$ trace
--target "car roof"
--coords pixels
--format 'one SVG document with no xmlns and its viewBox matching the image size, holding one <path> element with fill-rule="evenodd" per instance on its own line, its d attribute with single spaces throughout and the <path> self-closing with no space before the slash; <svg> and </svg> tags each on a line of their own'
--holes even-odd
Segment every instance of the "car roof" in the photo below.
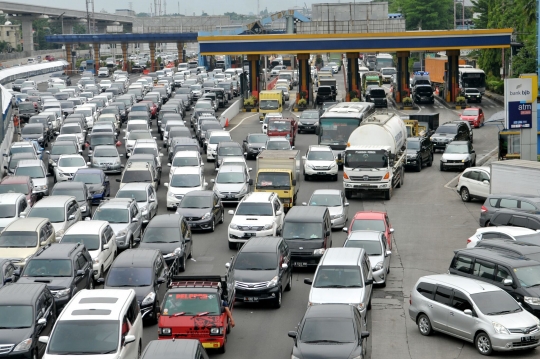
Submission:
<svg viewBox="0 0 540 359">
<path fill-rule="evenodd" d="M 270 142 L 277 141 L 285 141 L 289 142 L 289 141 L 286 137 L 282 136 L 271 136 L 269 137 L 268 137 L 267 141 L 272 141 Z"/>
<path fill-rule="evenodd" d="M 95 173 L 104 174 L 103 170 L 99 169 L 91 168 L 81 168 L 76 171 L 76 173 L 84 173 L 91 174 Z"/>
<path fill-rule="evenodd" d="M 224 167 L 220 167 L 218 173 L 221 172 L 243 172 L 245 171 L 245 167 L 238 165 L 228 165 Z"/>
<path fill-rule="evenodd" d="M 310 146 L 309 147 L 309 151 L 332 151 L 332 150 L 329 146 L 323 145 L 312 145 Z"/>
<path fill-rule="evenodd" d="M 252 192 L 250 193 L 244 197 L 243 202 L 249 203 L 270 202 L 270 200 L 274 194 L 274 192 Z M 228 166 L 224 168 L 232 168 L 236 166 L 234 166 Z M 240 166 L 237 167 L 241 168 Z"/>
<path fill-rule="evenodd" d="M 285 217 L 285 221 L 289 222 L 304 223 L 308 223 L 313 222 L 310 220 L 319 221 L 323 217 L 328 210 L 327 206 L 293 206 L 289 211 Z"/>
<path fill-rule="evenodd" d="M 26 198 L 25 195 L 24 195 L 20 193 L 2 193 L 4 194 L 0 194 L 0 204 L 4 205 L 7 204 L 14 204 L 21 198 Z"/>
<path fill-rule="evenodd" d="M 101 203 L 96 211 L 98 211 L 102 208 L 112 208 L 127 209 L 130 207 L 131 203 L 130 199 L 116 198 L 112 198 L 102 202 Z"/>
<path fill-rule="evenodd" d="M 176 228 L 180 226 L 180 221 L 182 218 L 182 216 L 177 214 L 160 214 L 162 215 L 157 215 L 151 219 L 149 223 L 147 228 L 149 227 L 153 227 L 158 226 L 156 227 Z"/>
<path fill-rule="evenodd" d="M 59 316 L 58 320 L 77 320 L 81 321 L 102 320 L 111 319 L 120 320 L 125 306 L 128 301 L 134 294 L 134 289 L 101 289 L 96 291 L 83 290 L 78 292 L 69 302 Z"/>
<path fill-rule="evenodd" d="M 540 265 L 540 262 L 518 255 L 509 253 L 506 251 L 502 251 L 489 248 L 475 247 L 473 248 L 468 248 L 454 251 L 457 254 L 468 255 L 477 258 L 485 259 L 493 261 L 507 265 L 513 267 L 522 267 L 529 266 Z"/>
<path fill-rule="evenodd" d="M 502 289 L 488 283 L 474 279 L 464 277 L 450 274 L 438 274 L 434 275 L 430 275 L 422 277 L 419 280 L 427 279 L 434 282 L 448 285 L 466 292 L 470 294 L 474 294 L 486 292 L 498 291 L 502 291 Z"/>
<path fill-rule="evenodd" d="M 78 189 L 83 189 L 85 185 L 85 184 L 81 182 L 67 181 L 63 181 L 59 182 L 54 185 L 53 190 L 56 189 L 66 188 L 71 189 L 71 188 Z M 59 196 L 54 196 L 55 198 Z"/>
<path fill-rule="evenodd" d="M 2 184 L 20 184 L 24 183 L 25 184 L 30 181 L 31 181 L 31 178 L 28 176 L 23 176 L 18 175 L 14 176 L 7 176 L 3 178 L 2 179 L 0 182 Z"/>
<path fill-rule="evenodd" d="M 331 195 L 341 195 L 343 191 L 339 189 L 318 189 L 314 191 L 312 195 L 318 194 Z"/>
<path fill-rule="evenodd" d="M 526 256 L 530 254 L 540 254 L 540 246 L 526 242 L 521 242 L 515 241 L 511 239 L 487 239 L 481 241 L 477 244 L 476 248 L 490 248 L 502 250 L 507 250 L 516 253 L 516 254 Z"/>
<path fill-rule="evenodd" d="M 523 235 L 538 233 L 538 232 L 528 228 L 512 226 L 489 226 L 487 227 L 482 227 L 477 229 L 476 232 L 477 234 L 482 233 L 491 232 L 507 234 L 514 236 L 518 236 Z"/>
<path fill-rule="evenodd" d="M 8 285 L 6 285 L 0 288 L 0 305 L 30 305 L 34 304 L 38 296 L 45 290 L 46 284 L 44 283 L 15 283 Z"/>
<path fill-rule="evenodd" d="M 43 259 L 62 259 L 71 257 L 72 254 L 75 253 L 84 248 L 84 245 L 81 243 L 56 243 L 53 245 L 49 245 L 44 247 L 35 254 L 32 258 Z"/>
<path fill-rule="evenodd" d="M 173 175 L 192 174 L 199 174 L 201 173 L 201 169 L 198 167 L 178 167 L 174 169 Z"/>
<path fill-rule="evenodd" d="M 352 319 L 354 316 L 352 310 L 352 306 L 345 304 L 325 304 L 323 305 L 319 305 L 309 306 L 305 314 L 304 318 L 348 318 Z"/>
<path fill-rule="evenodd" d="M 520 199 L 522 198 L 527 199 L 533 202 L 540 202 L 540 197 L 538 196 L 531 195 L 525 194 L 491 194 L 493 195 L 489 195 L 488 199 L 495 198 L 504 198 L 506 199 L 511 198 Z"/>
<path fill-rule="evenodd" d="M 43 166 L 43 161 L 39 159 L 28 159 L 26 160 L 22 160 L 18 162 L 18 167 L 30 167 L 39 166 Z"/>
<path fill-rule="evenodd" d="M 208 197 L 212 197 L 214 194 L 215 193 L 211 190 L 194 190 L 196 191 L 191 191 L 185 194 L 184 197 L 184 198 L 189 197 L 203 197 L 201 196 Z"/>
<path fill-rule="evenodd" d="M 75 200 L 77 199 L 73 196 L 61 195 L 53 195 L 55 196 L 50 196 L 42 198 L 40 201 L 36 202 L 32 208 L 47 207 L 64 207 L 66 203 L 67 203 L 71 200 Z"/>
<path fill-rule="evenodd" d="M 96 220 L 90 220 L 88 221 L 79 221 L 75 223 L 70 227 L 66 230 L 65 235 L 69 234 L 71 235 L 76 234 L 74 235 L 83 234 L 90 234 L 99 233 L 100 229 L 104 226 L 108 225 L 109 223 L 108 221 Z"/>
<path fill-rule="evenodd" d="M 17 219 L 9 224 L 5 227 L 4 231 L 20 231 L 27 232 L 25 231 L 34 232 L 41 224 L 50 221 L 46 218 L 32 217 L 28 217 L 26 218 L 21 218 Z"/>
<path fill-rule="evenodd" d="M 155 249 L 138 248 L 136 249 L 129 249 L 124 251 L 120 253 L 114 261 L 111 267 L 137 267 L 152 268 L 154 264 L 154 260 L 155 256 L 159 254 L 159 250 Z"/>
<path fill-rule="evenodd" d="M 253 252 L 276 252 L 277 247 L 281 241 L 281 237 L 264 236 L 266 237 L 253 237 L 247 242 L 243 245 L 239 252 L 246 253 Z"/>
<path fill-rule="evenodd" d="M 141 358 L 142 359 L 158 358 L 163 359 L 194 358 L 195 354 L 199 346 L 199 339 L 187 339 L 183 338 L 179 340 L 154 340 L 149 342 L 146 347 Z"/>
</svg>

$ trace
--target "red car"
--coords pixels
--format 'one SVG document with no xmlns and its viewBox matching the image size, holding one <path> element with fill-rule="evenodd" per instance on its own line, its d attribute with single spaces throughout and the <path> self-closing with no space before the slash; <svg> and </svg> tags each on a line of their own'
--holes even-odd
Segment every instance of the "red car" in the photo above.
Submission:
<svg viewBox="0 0 540 359">
<path fill-rule="evenodd" d="M 34 186 L 32 181 L 30 177 L 26 176 L 6 176 L 1 180 L 0 185 L 0 194 L 7 193 L 21 193 L 25 195 L 27 200 L 28 206 L 31 207 L 37 202 L 37 197 L 36 193 L 33 193 Z"/>
<path fill-rule="evenodd" d="M 392 249 L 392 242 L 394 230 L 391 226 L 388 216 L 386 212 L 370 211 L 358 211 L 354 216 L 350 224 L 349 228 L 343 228 L 343 231 L 349 234 L 354 231 L 363 230 L 370 230 L 379 231 L 384 233 L 388 243 L 388 249 Z"/>
<path fill-rule="evenodd" d="M 484 125 L 485 118 L 484 117 L 484 113 L 482 109 L 480 108 L 472 107 L 464 110 L 460 117 L 461 120 L 469 122 L 473 127 L 478 128 Z"/>
</svg>

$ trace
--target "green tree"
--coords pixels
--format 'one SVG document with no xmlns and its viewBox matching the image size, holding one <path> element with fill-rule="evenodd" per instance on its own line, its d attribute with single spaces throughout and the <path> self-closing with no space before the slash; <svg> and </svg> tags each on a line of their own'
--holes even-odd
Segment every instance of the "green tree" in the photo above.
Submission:
<svg viewBox="0 0 540 359">
<path fill-rule="evenodd" d="M 452 0 L 399 0 L 397 4 L 392 6 L 399 6 L 406 20 L 406 30 L 416 30 L 420 28 L 423 30 L 444 30 L 453 28 L 453 4 Z"/>
</svg>

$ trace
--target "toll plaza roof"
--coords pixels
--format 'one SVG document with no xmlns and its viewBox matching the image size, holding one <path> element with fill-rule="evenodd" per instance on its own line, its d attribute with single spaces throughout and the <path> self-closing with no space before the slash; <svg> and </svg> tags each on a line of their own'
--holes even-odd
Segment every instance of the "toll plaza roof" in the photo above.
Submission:
<svg viewBox="0 0 540 359">
<path fill-rule="evenodd" d="M 197 40 L 198 33 L 194 32 L 190 32 L 188 33 L 143 33 L 137 34 L 129 33 L 107 34 L 72 34 L 54 35 L 46 36 L 45 39 L 47 42 L 60 43 L 140 43 L 159 42 L 164 43 L 187 42 L 196 42 Z"/>
<path fill-rule="evenodd" d="M 509 48 L 513 29 L 492 29 L 488 30 L 459 30 L 437 31 L 410 31 L 395 33 L 372 33 L 314 34 L 287 34 L 220 36 L 198 36 L 201 55 L 246 54 L 304 53 L 333 52 L 357 52 L 361 51 L 372 52 L 421 51 L 438 51 L 468 49 L 495 48 Z"/>
</svg>

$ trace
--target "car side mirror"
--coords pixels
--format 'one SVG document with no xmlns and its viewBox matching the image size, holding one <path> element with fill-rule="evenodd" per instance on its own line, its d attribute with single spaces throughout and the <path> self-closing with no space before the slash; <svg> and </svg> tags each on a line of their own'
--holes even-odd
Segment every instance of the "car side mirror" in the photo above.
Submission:
<svg viewBox="0 0 540 359">
<path fill-rule="evenodd" d="M 132 222 L 135 223 L 139 222 L 139 219 L 138 218 L 134 218 L 133 217 Z"/>
<path fill-rule="evenodd" d="M 74 220 L 75 219 L 75 215 L 70 215 L 68 218 L 68 220 Z"/>
<path fill-rule="evenodd" d="M 288 268 L 288 264 L 287 263 L 283 263 L 281 266 L 282 269 L 287 269 Z"/>
<path fill-rule="evenodd" d="M 475 152 L 474 148 L 472 151 L 471 149 L 471 153 L 475 153 Z"/>
<path fill-rule="evenodd" d="M 276 212 L 276 216 L 279 216 L 283 214 L 284 213 L 280 210 L 279 210 L 277 211 Z"/>
<path fill-rule="evenodd" d="M 367 279 L 364 284 L 367 286 L 368 285 L 372 285 L 374 283 L 373 279 Z"/>
<path fill-rule="evenodd" d="M 329 229 L 327 232 L 326 230 L 325 236 L 327 237 L 331 235 L 331 231 Z"/>
<path fill-rule="evenodd" d="M 229 210 L 228 213 L 230 215 L 234 215 L 234 210 Z"/>
<path fill-rule="evenodd" d="M 125 337 L 123 341 L 123 345 L 126 345 L 130 343 L 135 342 L 136 338 L 134 335 L 129 335 L 125 336 Z"/>
<path fill-rule="evenodd" d="M 40 336 L 38 339 L 39 342 L 43 344 L 47 344 L 49 340 L 49 336 Z"/>
<path fill-rule="evenodd" d="M 294 150 L 295 148 L 295 146 L 291 146 L 291 149 Z"/>
<path fill-rule="evenodd" d="M 292 180 L 292 185 L 295 186 L 296 186 L 297 182 L 297 180 Z"/>
<path fill-rule="evenodd" d="M 225 265 L 225 266 L 228 270 L 230 268 L 230 264 L 228 261 Z"/>
<path fill-rule="evenodd" d="M 166 282 L 165 278 L 161 277 L 160 276 L 157 280 L 157 284 L 162 284 Z"/>
<path fill-rule="evenodd" d="M 121 181 L 122 180 L 117 178 L 116 181 L 117 182 L 119 182 L 120 184 Z"/>
<path fill-rule="evenodd" d="M 288 334 L 289 337 L 295 339 L 297 338 L 297 332 L 293 331 L 289 331 Z"/>
<path fill-rule="evenodd" d="M 366 331 L 362 331 L 361 334 L 361 338 L 364 339 L 369 337 L 370 335 L 370 333 Z"/>
<path fill-rule="evenodd" d="M 348 227 L 343 227 L 342 230 L 343 232 L 347 233 L 348 231 Z"/>
<path fill-rule="evenodd" d="M 385 257 L 387 257 L 391 255 L 393 253 L 389 250 L 387 250 L 385 254 Z"/>
<path fill-rule="evenodd" d="M 509 278 L 503 280 L 503 285 L 506 286 L 511 286 L 513 283 L 512 279 L 507 279 Z"/>
<path fill-rule="evenodd" d="M 77 270 L 76 275 L 76 276 L 80 277 L 78 276 L 83 276 L 85 273 L 85 271 L 83 270 Z"/>
<path fill-rule="evenodd" d="M 37 320 L 37 325 L 41 325 L 42 326 L 46 325 L 47 322 L 45 318 L 41 318 Z"/>
<path fill-rule="evenodd" d="M 14 270 L 13 275 L 15 277 L 20 277 L 21 272 L 20 268 L 18 268 Z"/>
<path fill-rule="evenodd" d="M 305 278 L 304 281 L 305 284 L 312 285 L 312 280 L 308 278 Z"/>
<path fill-rule="evenodd" d="M 483 180 L 483 183 L 489 185 L 490 183 L 490 181 L 488 180 Z"/>
<path fill-rule="evenodd" d="M 46 246 L 48 244 L 46 240 L 40 242 L 40 246 Z"/>
<path fill-rule="evenodd" d="M 472 310 L 468 309 L 466 309 L 462 312 L 466 315 L 471 316 L 473 315 Z"/>
<path fill-rule="evenodd" d="M 394 231 L 394 228 L 390 228 L 389 232 L 392 233 L 394 233 L 395 229 Z"/>
</svg>

